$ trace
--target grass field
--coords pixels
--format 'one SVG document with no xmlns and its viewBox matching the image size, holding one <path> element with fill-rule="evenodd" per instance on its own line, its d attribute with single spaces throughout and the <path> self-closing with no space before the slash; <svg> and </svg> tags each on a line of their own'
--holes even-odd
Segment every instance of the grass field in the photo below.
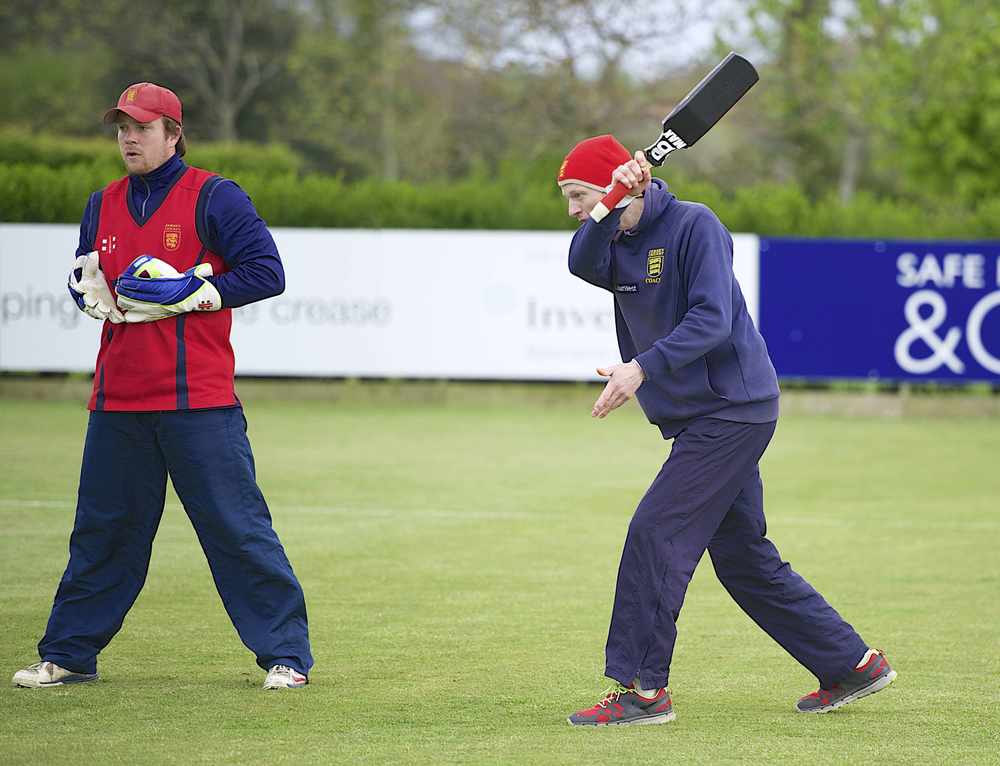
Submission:
<svg viewBox="0 0 1000 766">
<path fill-rule="evenodd" d="M 688 593 L 671 680 L 678 720 L 665 726 L 572 730 L 564 716 L 595 701 L 603 686 L 603 650 L 620 547 L 634 506 L 669 448 L 631 404 L 600 423 L 587 417 L 594 389 L 580 389 L 541 401 L 510 396 L 450 405 L 415 401 L 287 402 L 248 399 L 247 410 L 260 480 L 287 552 L 305 589 L 316 663 L 309 688 L 289 693 L 262 693 L 262 675 L 229 624 L 188 521 L 172 494 L 159 532 L 147 585 L 119 635 L 100 658 L 101 682 L 66 690 L 21 690 L 6 685 L 14 670 L 36 660 L 35 651 L 67 553 L 86 415 L 81 404 L 0 399 L 0 672 L 0 764 L 395 763 L 591 764 L 631 761 L 672 764 L 987 764 L 1000 762 L 1000 469 L 1000 420 L 979 418 L 862 418 L 792 415 L 783 418 L 763 464 L 770 535 L 781 551 L 873 645 L 885 649 L 900 676 L 889 690 L 824 717 L 795 714 L 792 704 L 816 682 L 743 615 L 702 562 Z"/>
</svg>

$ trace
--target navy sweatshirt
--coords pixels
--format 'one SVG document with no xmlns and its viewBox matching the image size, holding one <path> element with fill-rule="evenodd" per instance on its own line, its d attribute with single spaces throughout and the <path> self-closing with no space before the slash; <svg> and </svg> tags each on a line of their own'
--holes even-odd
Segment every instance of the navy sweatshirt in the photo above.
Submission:
<svg viewBox="0 0 1000 766">
<path fill-rule="evenodd" d="M 677 200 L 661 180 L 655 178 L 643 198 L 644 210 L 634 230 L 618 232 L 623 209 L 615 209 L 600 224 L 588 219 L 576 232 L 569 250 L 569 270 L 575 275 L 614 294 L 616 328 L 622 361 L 636 360 L 647 376 L 636 397 L 650 422 L 658 426 L 666 439 L 674 436 L 695 418 L 707 416 L 739 422 L 760 423 L 777 420 L 779 391 L 776 375 L 762 338 L 753 323 L 733 271 L 733 247 L 731 235 L 707 206 Z"/>
<path fill-rule="evenodd" d="M 273 239 L 265 223 L 258 215 L 249 197 L 231 180 L 220 177 L 209 181 L 205 191 L 207 201 L 199 227 L 209 238 L 205 245 L 224 259 L 231 271 L 207 278 L 218 290 L 225 308 L 234 308 L 280 294 L 284 289 L 284 270 Z M 129 210 L 140 226 L 151 217 L 187 166 L 177 154 L 149 174 L 129 176 Z M 91 194 L 82 218 L 77 256 L 90 252 L 96 235 L 97 221 L 101 206 L 101 190 Z M 112 281 L 119 275 L 105 275 Z"/>
</svg>

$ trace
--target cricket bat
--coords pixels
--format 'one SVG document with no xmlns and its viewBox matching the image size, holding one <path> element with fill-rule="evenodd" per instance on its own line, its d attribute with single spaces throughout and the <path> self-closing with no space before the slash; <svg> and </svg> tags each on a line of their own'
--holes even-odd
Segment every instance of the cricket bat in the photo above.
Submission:
<svg viewBox="0 0 1000 766">
<path fill-rule="evenodd" d="M 759 79 L 758 73 L 749 61 L 735 52 L 731 52 L 717 65 L 682 99 L 663 121 L 661 136 L 652 144 L 642 151 L 653 166 L 661 166 L 670 153 L 692 146 L 720 120 L 746 93 Z M 594 221 L 601 221 L 630 191 L 622 184 L 616 183 L 589 214 Z"/>
</svg>

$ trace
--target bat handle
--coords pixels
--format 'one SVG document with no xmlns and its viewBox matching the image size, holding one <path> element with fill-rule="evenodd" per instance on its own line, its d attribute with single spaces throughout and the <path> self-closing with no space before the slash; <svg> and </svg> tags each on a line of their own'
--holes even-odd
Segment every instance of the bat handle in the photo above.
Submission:
<svg viewBox="0 0 1000 766">
<path fill-rule="evenodd" d="M 590 213 L 590 217 L 596 222 L 603 220 L 614 207 L 629 193 L 629 189 L 619 182 L 616 182 L 612 189 L 598 202 Z"/>
</svg>

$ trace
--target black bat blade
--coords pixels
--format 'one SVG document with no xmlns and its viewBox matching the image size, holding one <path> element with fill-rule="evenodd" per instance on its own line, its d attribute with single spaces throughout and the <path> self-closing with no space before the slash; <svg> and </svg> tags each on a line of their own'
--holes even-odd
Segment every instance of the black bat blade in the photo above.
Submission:
<svg viewBox="0 0 1000 766">
<path fill-rule="evenodd" d="M 759 79 L 758 73 L 749 61 L 735 52 L 731 52 L 684 97 L 663 121 L 663 132 L 658 140 L 644 150 L 651 164 L 659 166 L 672 151 L 692 146 L 733 107 Z"/>
</svg>

